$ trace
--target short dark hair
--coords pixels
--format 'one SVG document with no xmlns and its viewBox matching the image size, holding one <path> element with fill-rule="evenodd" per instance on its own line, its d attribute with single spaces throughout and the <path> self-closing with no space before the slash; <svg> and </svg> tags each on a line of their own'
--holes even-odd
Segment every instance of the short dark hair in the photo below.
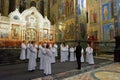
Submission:
<svg viewBox="0 0 120 80">
<path fill-rule="evenodd" d="M 76 42 L 79 44 L 80 44 L 80 41 Z"/>
<path fill-rule="evenodd" d="M 46 48 L 49 48 L 49 44 L 48 45 L 47 43 Z"/>
</svg>

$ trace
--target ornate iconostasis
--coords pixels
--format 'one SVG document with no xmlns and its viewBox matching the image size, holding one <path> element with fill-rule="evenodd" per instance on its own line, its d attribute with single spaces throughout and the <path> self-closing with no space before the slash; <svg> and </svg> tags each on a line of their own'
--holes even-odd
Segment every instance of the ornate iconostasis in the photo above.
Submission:
<svg viewBox="0 0 120 80">
<path fill-rule="evenodd" d="M 24 41 L 29 41 L 44 42 L 44 41 L 47 42 L 51 42 L 55 41 L 55 37 L 54 32 L 55 34 L 54 26 L 51 26 L 51 24 L 46 15 L 44 18 L 37 10 L 35 7 L 31 7 L 31 8 L 24 10 L 21 14 L 17 9 L 9 14 L 9 17 L 1 16 L 0 17 L 0 47 L 19 47 L 21 43 L 21 41 L 26 40 Z"/>
</svg>

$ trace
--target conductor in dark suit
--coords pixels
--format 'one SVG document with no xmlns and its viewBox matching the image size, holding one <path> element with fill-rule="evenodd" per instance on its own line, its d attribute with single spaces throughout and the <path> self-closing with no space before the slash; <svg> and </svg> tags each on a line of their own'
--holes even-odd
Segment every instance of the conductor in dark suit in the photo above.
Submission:
<svg viewBox="0 0 120 80">
<path fill-rule="evenodd" d="M 120 62 L 120 33 L 116 36 L 115 37 L 115 44 L 114 57 L 114 62 Z"/>
<path fill-rule="evenodd" d="M 80 42 L 77 42 L 76 47 L 75 53 L 76 53 L 77 65 L 78 65 L 77 69 L 81 69 L 81 49 L 82 49 L 80 45 Z"/>
</svg>

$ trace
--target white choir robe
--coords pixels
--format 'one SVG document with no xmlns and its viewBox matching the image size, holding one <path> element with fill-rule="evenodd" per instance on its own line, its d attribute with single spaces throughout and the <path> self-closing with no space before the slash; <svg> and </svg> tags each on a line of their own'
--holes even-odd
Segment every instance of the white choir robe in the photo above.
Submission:
<svg viewBox="0 0 120 80">
<path fill-rule="evenodd" d="M 68 52 L 69 48 L 69 47 L 70 46 L 66 45 L 66 53 L 65 58 L 66 56 L 65 61 L 68 61 L 69 51 Z"/>
<path fill-rule="evenodd" d="M 28 42 L 27 47 L 27 59 L 29 59 L 30 55 L 30 44 Z"/>
<path fill-rule="evenodd" d="M 61 46 L 61 60 L 59 61 L 64 62 L 66 61 L 66 54 L 68 53 L 65 53 L 69 50 L 65 47 Z"/>
<path fill-rule="evenodd" d="M 53 46 L 51 49 L 52 55 L 51 59 L 51 63 L 55 63 L 55 48 Z"/>
<path fill-rule="evenodd" d="M 45 43 L 43 44 L 46 49 L 46 45 L 48 44 Z"/>
<path fill-rule="evenodd" d="M 50 48 L 52 48 L 52 44 L 51 43 L 49 44 Z"/>
<path fill-rule="evenodd" d="M 42 54 L 42 47 L 41 43 L 38 47 L 39 49 L 38 54 L 39 59 L 40 58 Z"/>
<path fill-rule="evenodd" d="M 81 62 L 84 62 L 84 49 L 82 47 L 81 54 Z"/>
<path fill-rule="evenodd" d="M 57 58 L 58 54 L 58 50 L 57 52 L 58 47 L 57 44 L 54 44 L 55 50 L 55 55 Z"/>
<path fill-rule="evenodd" d="M 36 49 L 38 49 L 38 45 L 36 43 L 35 45 Z M 36 60 L 37 58 L 37 52 L 36 54 Z"/>
<path fill-rule="evenodd" d="M 94 50 L 90 47 L 87 47 L 86 50 L 86 61 L 90 64 L 94 64 L 93 51 Z"/>
<path fill-rule="evenodd" d="M 70 49 L 70 61 L 75 61 L 75 59 L 74 48 L 72 46 Z"/>
<path fill-rule="evenodd" d="M 30 48 L 30 57 L 28 63 L 28 71 L 35 70 L 36 64 L 36 57 L 37 51 L 36 47 L 32 46 Z"/>
<path fill-rule="evenodd" d="M 76 54 L 75 52 L 74 58 L 75 56 L 74 60 L 75 59 L 76 62 Z M 74 47 L 74 50 L 76 50 L 76 47 Z"/>
<path fill-rule="evenodd" d="M 21 45 L 21 51 L 20 56 L 20 60 L 25 60 L 26 58 L 26 46 L 23 42 Z"/>
<path fill-rule="evenodd" d="M 46 49 L 45 62 L 45 64 L 44 68 L 45 66 L 44 72 L 46 75 L 51 74 L 51 61 L 52 53 L 50 49 Z"/>
<path fill-rule="evenodd" d="M 45 58 L 46 52 L 46 48 L 41 47 L 41 51 L 40 58 L 40 70 L 45 70 Z"/>
</svg>

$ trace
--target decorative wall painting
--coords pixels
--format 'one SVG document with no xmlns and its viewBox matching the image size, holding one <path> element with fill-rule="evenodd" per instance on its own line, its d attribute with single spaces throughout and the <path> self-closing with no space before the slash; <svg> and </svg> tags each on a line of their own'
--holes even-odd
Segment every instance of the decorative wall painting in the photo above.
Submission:
<svg viewBox="0 0 120 80">
<path fill-rule="evenodd" d="M 110 3 L 105 3 L 107 4 L 103 4 L 102 7 L 102 20 L 105 21 L 112 19 L 111 18 L 111 14 Z"/>
<path fill-rule="evenodd" d="M 38 39 L 37 36 L 37 31 L 35 29 L 29 28 L 31 29 L 27 29 L 26 32 L 26 40 L 33 41 L 37 40 Z"/>
<path fill-rule="evenodd" d="M 3 39 L 7 39 L 9 36 L 9 25 L 7 24 L 0 24 L 0 38 Z"/>
<path fill-rule="evenodd" d="M 115 10 L 116 8 L 115 15 L 117 12 L 119 23 L 120 21 L 120 0 L 116 0 Z"/>
<path fill-rule="evenodd" d="M 103 26 L 103 37 L 104 41 L 111 40 L 113 40 L 115 35 L 115 29 L 114 24 L 107 24 Z"/>
<path fill-rule="evenodd" d="M 39 37 L 39 41 L 42 41 L 43 36 L 42 32 L 43 33 L 42 29 L 40 29 Z"/>
<path fill-rule="evenodd" d="M 20 26 L 15 24 L 12 24 L 12 26 L 11 35 L 13 39 L 18 39 L 19 38 Z"/>
<path fill-rule="evenodd" d="M 0 38 L 8 38 L 8 30 L 5 28 L 1 28 L 0 31 Z"/>
<path fill-rule="evenodd" d="M 86 34 L 86 28 L 85 24 L 81 23 L 80 22 L 80 27 L 81 37 L 84 38 Z"/>
<path fill-rule="evenodd" d="M 43 29 L 43 38 L 44 40 L 48 40 L 48 29 Z"/>
<path fill-rule="evenodd" d="M 50 31 L 49 37 L 49 41 L 54 41 L 54 31 Z"/>
</svg>

